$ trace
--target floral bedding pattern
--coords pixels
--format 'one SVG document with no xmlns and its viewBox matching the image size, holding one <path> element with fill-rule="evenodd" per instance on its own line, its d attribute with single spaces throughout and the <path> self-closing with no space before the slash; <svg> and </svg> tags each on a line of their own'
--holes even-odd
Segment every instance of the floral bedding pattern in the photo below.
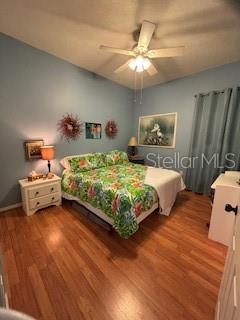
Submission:
<svg viewBox="0 0 240 320">
<path fill-rule="evenodd" d="M 126 153 L 118 150 L 113 150 L 115 151 L 112 151 L 104 153 L 106 165 L 109 166 L 109 165 L 124 164 L 129 162 L 128 157 Z"/>
<path fill-rule="evenodd" d="M 83 172 L 107 166 L 118 164 L 123 164 L 129 162 L 126 152 L 116 150 L 108 152 L 104 153 L 95 153 L 83 155 L 75 156 L 68 160 L 71 170 L 76 173 L 79 172 Z"/>
<path fill-rule="evenodd" d="M 138 225 L 137 218 L 141 213 L 150 209 L 157 201 L 157 194 L 153 187 L 144 184 L 144 181 L 147 168 L 141 165 L 130 163 L 121 164 L 103 167 L 84 172 L 80 172 L 64 171 L 62 179 L 62 190 L 67 193 L 83 201 L 87 202 L 93 206 L 100 209 L 109 217 L 113 219 L 114 227 L 121 237 L 125 238 L 129 237 L 138 230 Z"/>
<path fill-rule="evenodd" d="M 72 171 L 76 173 L 79 172 L 83 172 L 98 168 L 105 166 L 105 160 L 104 153 L 92 153 L 94 154 L 89 154 L 81 156 L 77 156 L 70 159 L 69 162 L 70 166 Z"/>
</svg>

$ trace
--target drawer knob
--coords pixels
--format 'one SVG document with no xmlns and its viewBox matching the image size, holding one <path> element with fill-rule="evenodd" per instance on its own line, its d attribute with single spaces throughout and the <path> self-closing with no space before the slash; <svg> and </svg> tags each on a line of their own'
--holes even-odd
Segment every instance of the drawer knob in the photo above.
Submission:
<svg viewBox="0 0 240 320">
<path fill-rule="evenodd" d="M 40 202 L 37 202 L 36 204 L 37 206 L 40 205 Z"/>
<path fill-rule="evenodd" d="M 37 191 L 36 190 L 35 195 L 38 195 L 40 193 Z"/>
<path fill-rule="evenodd" d="M 51 191 L 54 191 L 54 187 L 53 188 L 52 186 Z"/>
<path fill-rule="evenodd" d="M 52 197 L 52 202 L 55 198 L 56 197 Z"/>
<path fill-rule="evenodd" d="M 230 212 L 234 212 L 235 215 L 237 215 L 238 210 L 238 206 L 234 207 L 233 208 L 231 204 L 226 204 L 225 207 L 225 211 Z"/>
</svg>

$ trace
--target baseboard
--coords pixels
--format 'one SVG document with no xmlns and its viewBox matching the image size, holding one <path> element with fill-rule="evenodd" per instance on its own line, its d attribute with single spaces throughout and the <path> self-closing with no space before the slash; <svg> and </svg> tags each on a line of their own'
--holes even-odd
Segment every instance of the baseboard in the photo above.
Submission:
<svg viewBox="0 0 240 320">
<path fill-rule="evenodd" d="M 0 213 L 14 209 L 18 208 L 22 206 L 22 205 L 21 201 L 20 203 L 18 203 L 4 207 L 0 208 Z"/>
</svg>

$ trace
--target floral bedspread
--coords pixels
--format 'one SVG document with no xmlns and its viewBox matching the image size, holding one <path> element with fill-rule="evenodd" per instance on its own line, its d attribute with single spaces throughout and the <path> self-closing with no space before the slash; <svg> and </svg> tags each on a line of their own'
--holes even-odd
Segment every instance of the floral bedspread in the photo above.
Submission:
<svg viewBox="0 0 240 320">
<path fill-rule="evenodd" d="M 157 201 L 157 194 L 153 187 L 144 184 L 144 181 L 147 168 L 141 165 L 130 163 L 102 167 L 85 172 L 75 173 L 71 171 L 64 171 L 62 179 L 62 190 L 71 195 L 77 197 L 81 200 L 89 203 L 93 206 L 100 209 L 109 217 L 113 219 L 114 223 L 114 227 L 121 237 L 125 238 L 129 237 L 138 230 L 137 218 L 141 213 L 150 209 Z"/>
</svg>

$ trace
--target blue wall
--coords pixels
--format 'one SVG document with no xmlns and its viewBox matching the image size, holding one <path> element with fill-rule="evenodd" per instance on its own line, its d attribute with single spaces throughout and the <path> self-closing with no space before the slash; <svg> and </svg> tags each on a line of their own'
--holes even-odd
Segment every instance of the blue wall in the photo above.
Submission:
<svg viewBox="0 0 240 320">
<path fill-rule="evenodd" d="M 164 157 L 167 156 L 174 157 L 174 152 L 179 152 L 181 158 L 188 155 L 192 128 L 192 122 L 195 104 L 194 94 L 202 92 L 208 92 L 212 90 L 220 90 L 229 87 L 233 87 L 240 84 L 240 62 L 226 65 L 173 81 L 160 85 L 144 89 L 143 94 L 143 99 L 141 104 L 137 103 L 134 104 L 134 118 L 133 135 L 137 136 L 139 116 L 174 112 L 178 113 L 176 144 L 176 148 L 174 149 L 143 147 L 139 147 L 139 154 L 145 156 L 149 153 L 159 154 Z M 156 157 L 151 156 L 151 160 Z"/>
<path fill-rule="evenodd" d="M 24 140 L 43 138 L 46 144 L 56 144 L 57 158 L 53 163 L 53 171 L 60 173 L 59 159 L 67 155 L 98 151 L 105 151 L 117 148 L 125 150 L 130 135 L 137 135 L 138 121 L 139 116 L 171 112 L 178 112 L 176 149 L 153 148 L 139 147 L 139 153 L 145 156 L 149 152 L 158 153 L 162 156 L 171 156 L 178 151 L 182 157 L 188 155 L 194 107 L 194 94 L 223 88 L 236 86 L 240 84 L 240 62 L 227 65 L 164 84 L 144 89 L 142 104 L 133 103 L 133 92 L 114 83 L 68 63 L 51 55 L 34 48 L 0 33 L 0 145 L 1 149 L 0 160 L 1 167 L 0 172 L 0 208 L 20 201 L 20 194 L 17 180 L 25 177 L 33 169 L 41 171 L 46 168 L 46 163 L 41 160 L 30 162 L 25 161 L 23 144 Z M 119 135 L 115 140 L 109 140 L 103 132 L 103 137 L 100 141 L 86 140 L 84 134 L 78 141 L 69 143 L 62 141 L 56 130 L 56 123 L 66 112 L 76 114 L 84 121 L 105 123 L 110 119 L 115 119 L 119 126 Z"/>
<path fill-rule="evenodd" d="M 46 144 L 55 144 L 57 158 L 53 163 L 53 171 L 60 172 L 59 159 L 65 155 L 78 154 L 89 152 L 111 150 L 116 148 L 125 149 L 131 132 L 132 118 L 132 91 L 77 67 L 46 53 L 25 44 L 0 33 L 0 108 L 1 112 L 0 121 L 0 145 L 1 149 L 0 160 L 0 208 L 20 201 L 18 179 L 24 178 L 32 169 L 41 170 L 47 168 L 45 161 L 39 160 L 31 162 L 25 161 L 23 143 L 26 139 L 36 139 L 43 138 Z M 66 112 L 76 114 L 84 121 L 103 123 L 103 129 L 107 120 L 114 119 L 119 123 L 119 133 L 116 139 L 110 140 L 106 137 L 104 131 L 102 140 L 86 140 L 84 134 L 78 141 L 69 143 L 62 141 L 56 129 L 57 122 Z"/>
</svg>

